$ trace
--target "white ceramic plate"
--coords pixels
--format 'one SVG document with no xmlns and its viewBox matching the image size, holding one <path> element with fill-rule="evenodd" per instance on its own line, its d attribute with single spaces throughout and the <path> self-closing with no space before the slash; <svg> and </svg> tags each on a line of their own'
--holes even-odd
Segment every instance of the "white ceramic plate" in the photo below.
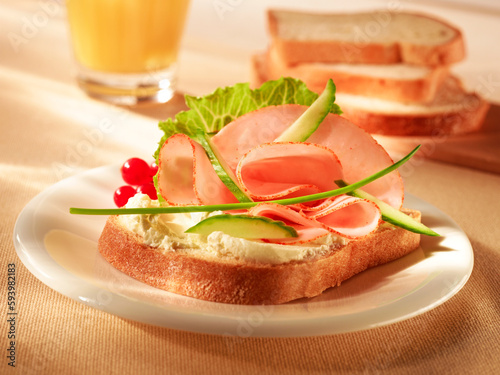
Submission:
<svg viewBox="0 0 500 375">
<path fill-rule="evenodd" d="M 181 330 L 243 337 L 252 336 L 282 337 L 289 336 L 312 336 L 355 331 L 386 325 L 419 315 L 445 302 L 461 289 L 468 279 L 473 267 L 473 251 L 467 237 L 452 219 L 428 203 L 408 194 L 405 200 L 406 206 L 422 211 L 424 223 L 442 235 L 441 239 L 422 236 L 421 248 L 398 260 L 366 271 L 344 282 L 341 287 L 331 288 L 316 298 L 299 300 L 284 305 L 262 306 L 240 306 L 202 301 L 156 289 L 135 280 L 114 269 L 98 254 L 97 241 L 106 220 L 105 216 L 81 216 L 69 214 L 69 207 L 114 208 L 112 197 L 114 189 L 122 184 L 118 166 L 106 166 L 63 180 L 35 197 L 19 215 L 14 232 L 14 240 L 18 255 L 29 270 L 45 284 L 64 295 L 90 306 L 127 319 Z"/>
</svg>

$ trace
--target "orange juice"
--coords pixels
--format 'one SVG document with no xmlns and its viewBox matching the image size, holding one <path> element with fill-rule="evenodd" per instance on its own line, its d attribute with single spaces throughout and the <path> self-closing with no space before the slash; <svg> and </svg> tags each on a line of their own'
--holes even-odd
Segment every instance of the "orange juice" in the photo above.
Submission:
<svg viewBox="0 0 500 375">
<path fill-rule="evenodd" d="M 156 71 L 168 68 L 176 60 L 187 11 L 189 4 L 189 0 L 66 0 L 67 11 L 74 51 L 77 61 L 86 68 L 101 72 L 118 73 L 138 73 Z"/>
</svg>

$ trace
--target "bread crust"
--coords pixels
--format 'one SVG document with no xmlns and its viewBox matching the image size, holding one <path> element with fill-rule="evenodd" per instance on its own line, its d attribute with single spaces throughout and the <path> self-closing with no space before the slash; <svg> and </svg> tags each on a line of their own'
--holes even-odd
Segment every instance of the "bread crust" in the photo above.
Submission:
<svg viewBox="0 0 500 375">
<path fill-rule="evenodd" d="M 268 19 L 269 33 L 272 39 L 272 43 L 278 51 L 283 60 L 290 66 L 305 63 L 315 62 L 334 63 L 388 64 L 403 63 L 425 66 L 449 65 L 463 60 L 465 56 L 465 47 L 462 33 L 459 29 L 441 19 L 413 12 L 404 13 L 418 17 L 424 17 L 439 22 L 454 32 L 453 38 L 443 44 L 431 45 L 414 44 L 402 41 L 391 43 L 378 43 L 361 39 L 357 42 L 330 40 L 305 40 L 285 39 L 279 36 L 279 20 L 277 15 L 282 10 L 268 10 Z M 300 13 L 307 16 L 315 14 L 302 12 Z M 350 16 L 347 12 L 346 17 Z"/>
<path fill-rule="evenodd" d="M 313 297 L 366 269 L 398 259 L 419 247 L 420 235 L 395 227 L 380 229 L 375 233 L 358 240 L 351 241 L 326 255 L 315 259 L 276 265 L 257 263 L 232 259 L 212 258 L 203 258 L 172 251 L 162 251 L 144 244 L 142 238 L 122 227 L 117 216 L 109 216 L 98 243 L 98 248 L 103 257 L 117 269 L 134 278 L 152 286 L 171 292 L 204 300 L 224 303 L 253 305 L 260 304 L 279 304 L 304 297 Z M 419 211 L 408 210 L 411 216 L 420 221 Z"/>
</svg>

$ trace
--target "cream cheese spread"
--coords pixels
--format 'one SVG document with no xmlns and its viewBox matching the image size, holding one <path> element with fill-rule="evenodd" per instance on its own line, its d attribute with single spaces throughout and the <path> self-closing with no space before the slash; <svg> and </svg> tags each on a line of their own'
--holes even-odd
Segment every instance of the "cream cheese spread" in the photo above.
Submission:
<svg viewBox="0 0 500 375">
<path fill-rule="evenodd" d="M 345 238 L 332 234 L 328 234 L 314 241 L 298 245 L 287 245 L 270 243 L 257 240 L 249 240 L 241 238 L 236 238 L 219 231 L 214 232 L 207 236 L 197 234 L 183 233 L 189 228 L 209 216 L 222 213 L 218 212 L 206 213 L 197 213 L 162 214 L 152 215 L 119 215 L 119 221 L 123 227 L 143 237 L 144 243 L 150 246 L 159 248 L 162 252 L 173 251 L 180 252 L 202 257 L 226 258 L 272 264 L 279 264 L 310 259 L 323 255 L 348 242 Z M 159 207 L 159 201 L 150 199 L 146 194 L 137 194 L 127 202 L 126 208 L 138 208 Z"/>
</svg>

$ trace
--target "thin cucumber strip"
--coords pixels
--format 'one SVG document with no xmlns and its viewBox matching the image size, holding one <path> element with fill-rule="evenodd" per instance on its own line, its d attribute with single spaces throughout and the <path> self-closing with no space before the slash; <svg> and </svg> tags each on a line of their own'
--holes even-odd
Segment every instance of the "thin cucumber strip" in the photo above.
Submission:
<svg viewBox="0 0 500 375">
<path fill-rule="evenodd" d="M 329 79 L 325 88 L 321 94 L 305 112 L 274 141 L 277 142 L 304 142 L 310 137 L 319 126 L 329 112 L 335 100 L 335 94 L 336 88 L 332 79 Z"/>
<path fill-rule="evenodd" d="M 204 133 L 200 133 L 197 139 L 206 152 L 215 171 L 224 184 L 236 198 L 240 203 L 250 202 L 254 201 L 245 193 L 243 188 L 238 183 L 236 177 L 228 165 L 220 155 L 216 147 L 214 147 L 209 134 Z"/>
</svg>

